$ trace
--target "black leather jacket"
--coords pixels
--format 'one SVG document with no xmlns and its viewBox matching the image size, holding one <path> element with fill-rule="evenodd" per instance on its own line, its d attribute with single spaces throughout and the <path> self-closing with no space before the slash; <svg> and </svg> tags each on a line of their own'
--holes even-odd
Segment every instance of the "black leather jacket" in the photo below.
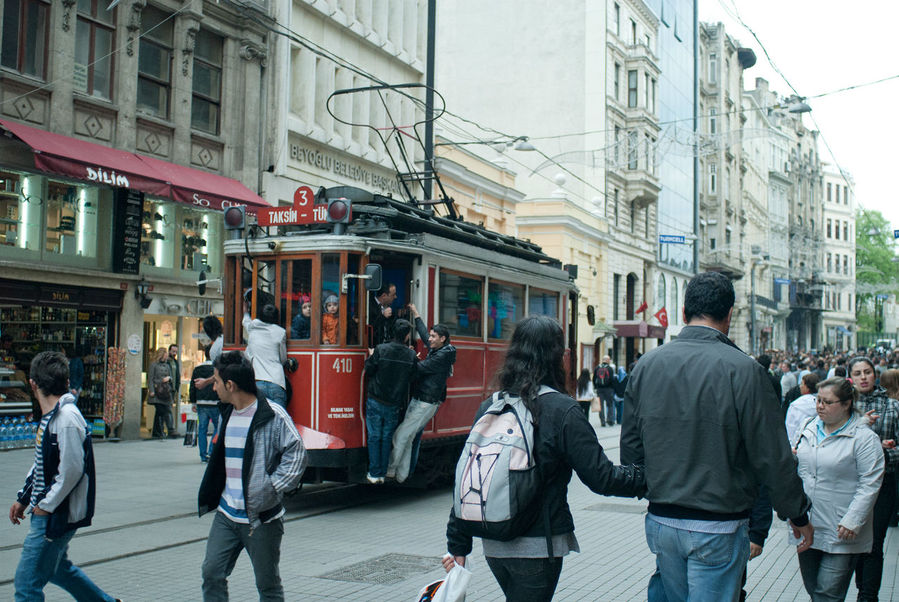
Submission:
<svg viewBox="0 0 899 602">
<path fill-rule="evenodd" d="M 548 511 L 552 536 L 574 531 L 573 519 L 567 500 L 568 484 L 575 470 L 583 483 L 596 493 L 624 497 L 642 496 L 645 491 L 642 469 L 630 466 L 616 466 L 606 457 L 593 429 L 577 402 L 566 394 L 556 392 L 538 397 L 534 447 L 536 458 L 544 479 L 543 505 Z M 451 511 L 447 531 L 448 552 L 457 556 L 466 556 L 471 552 L 472 538 L 459 530 Z M 538 520 L 523 536 L 528 537 L 545 537 L 544 521 Z M 493 400 L 489 399 L 479 407 L 475 423 Z"/>
<path fill-rule="evenodd" d="M 438 404 L 443 402 L 446 397 L 446 383 L 452 372 L 452 368 L 456 358 L 456 348 L 449 343 L 437 350 L 429 349 L 427 358 L 417 363 L 412 395 L 416 399 L 427 403 Z M 415 325 L 420 337 L 426 342 L 428 332 L 420 318 L 416 318 Z"/>
<path fill-rule="evenodd" d="M 396 342 L 389 342 L 378 345 L 365 363 L 365 373 L 368 378 L 368 396 L 385 405 L 402 406 L 407 402 L 410 383 L 415 373 L 415 365 L 418 360 L 414 351 L 409 347 Z"/>
</svg>

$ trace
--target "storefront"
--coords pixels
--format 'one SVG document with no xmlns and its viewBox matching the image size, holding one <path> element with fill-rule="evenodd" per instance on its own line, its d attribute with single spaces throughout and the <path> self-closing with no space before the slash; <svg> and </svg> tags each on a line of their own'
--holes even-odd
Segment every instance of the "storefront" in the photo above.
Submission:
<svg viewBox="0 0 899 602">
<path fill-rule="evenodd" d="M 223 208 L 236 204 L 246 205 L 251 213 L 265 202 L 239 182 L 213 174 L 43 131 L 0 119 L 5 136 L 0 135 L 0 231 L 0 334 L 6 347 L 0 354 L 0 416 L 13 400 L 30 394 L 27 387 L 4 386 L 27 377 L 28 363 L 37 351 L 62 349 L 71 360 L 78 356 L 84 365 L 85 380 L 79 404 L 87 419 L 106 421 L 113 416 L 123 438 L 139 437 L 144 420 L 145 374 L 157 346 L 170 340 L 179 346 L 184 397 L 191 370 L 202 355 L 200 321 L 206 314 L 221 314 L 221 291 L 213 286 L 201 297 L 196 285 L 201 269 L 213 280 L 222 271 Z M 110 414 L 109 400 L 117 394 L 123 398 Z M 109 382 L 111 365 L 121 383 Z M 107 431 L 101 422 L 95 433 Z"/>
</svg>

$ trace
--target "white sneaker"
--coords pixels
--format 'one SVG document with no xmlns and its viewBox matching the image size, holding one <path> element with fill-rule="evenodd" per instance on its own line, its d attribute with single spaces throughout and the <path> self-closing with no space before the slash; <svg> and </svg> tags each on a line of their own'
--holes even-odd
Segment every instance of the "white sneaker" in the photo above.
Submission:
<svg viewBox="0 0 899 602">
<path fill-rule="evenodd" d="M 384 479 L 382 478 L 372 476 L 369 472 L 366 475 L 366 480 L 371 484 L 378 484 L 383 483 Z"/>
</svg>

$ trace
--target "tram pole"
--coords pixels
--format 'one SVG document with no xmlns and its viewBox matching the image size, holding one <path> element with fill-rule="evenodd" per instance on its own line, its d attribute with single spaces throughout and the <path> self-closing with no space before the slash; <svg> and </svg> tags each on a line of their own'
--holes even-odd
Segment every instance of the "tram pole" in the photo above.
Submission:
<svg viewBox="0 0 899 602">
<path fill-rule="evenodd" d="M 422 184 L 424 200 L 432 200 L 432 187 L 434 152 L 433 112 L 434 106 L 434 83 L 436 23 L 436 0 L 428 0 L 427 46 L 426 67 L 426 74 L 425 139 L 424 143 L 425 163 L 424 167 L 425 177 Z"/>
</svg>

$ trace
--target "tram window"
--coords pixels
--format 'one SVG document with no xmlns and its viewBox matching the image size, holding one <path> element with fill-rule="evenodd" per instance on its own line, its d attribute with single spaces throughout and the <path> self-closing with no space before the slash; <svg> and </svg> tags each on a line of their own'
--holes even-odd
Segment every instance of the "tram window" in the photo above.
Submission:
<svg viewBox="0 0 899 602">
<path fill-rule="evenodd" d="M 339 343 L 339 318 L 340 262 L 340 256 L 336 254 L 322 254 L 321 259 L 321 292 L 320 297 L 322 305 L 322 317 L 321 328 L 322 344 L 335 345 Z"/>
<path fill-rule="evenodd" d="M 276 261 L 257 261 L 257 268 L 256 293 L 256 310 L 253 316 L 258 318 L 261 313 L 263 307 L 268 304 L 273 304 L 277 309 L 276 294 L 275 296 L 277 283 L 276 276 Z M 245 269 L 243 277 L 244 300 L 252 311 L 253 276 L 251 271 Z M 284 319 L 283 312 L 280 319 Z"/>
<path fill-rule="evenodd" d="M 451 273 L 440 272 L 440 323 L 445 324 L 452 334 L 459 336 L 482 337 L 482 300 L 483 282 L 479 279 L 462 276 Z"/>
<path fill-rule="evenodd" d="M 488 289 L 488 338 L 509 340 L 516 324 L 521 319 L 524 308 L 524 286 L 494 282 L 490 282 Z"/>
<path fill-rule="evenodd" d="M 529 298 L 528 311 L 529 315 L 546 315 L 558 319 L 559 312 L 558 301 L 558 293 L 531 288 L 529 292 Z"/>
<path fill-rule="evenodd" d="M 359 299 L 359 280 L 353 278 L 348 279 L 347 300 L 347 319 L 344 321 L 346 325 L 346 345 L 357 345 L 360 343 L 359 336 L 359 318 L 360 314 Z M 347 259 L 347 272 L 350 274 L 360 274 L 360 256 L 350 254 Z"/>
<path fill-rule="evenodd" d="M 284 288 L 286 300 L 283 305 L 290 303 L 291 313 L 290 339 L 307 340 L 311 338 L 311 322 L 314 299 L 312 288 L 312 262 L 309 258 L 300 260 L 286 261 L 282 263 L 282 279 L 287 283 Z M 286 315 L 283 309 L 281 315 Z"/>
</svg>

